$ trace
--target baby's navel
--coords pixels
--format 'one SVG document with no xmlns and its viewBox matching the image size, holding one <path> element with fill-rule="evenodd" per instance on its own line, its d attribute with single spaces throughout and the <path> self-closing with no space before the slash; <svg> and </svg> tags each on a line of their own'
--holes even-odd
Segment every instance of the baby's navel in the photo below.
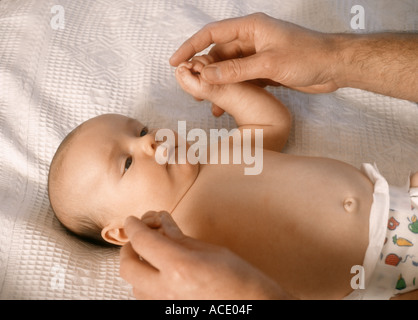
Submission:
<svg viewBox="0 0 418 320">
<path fill-rule="evenodd" d="M 357 211 L 358 209 L 358 200 L 354 198 L 350 197 L 344 200 L 343 205 L 344 208 L 347 213 L 352 213 Z"/>
</svg>

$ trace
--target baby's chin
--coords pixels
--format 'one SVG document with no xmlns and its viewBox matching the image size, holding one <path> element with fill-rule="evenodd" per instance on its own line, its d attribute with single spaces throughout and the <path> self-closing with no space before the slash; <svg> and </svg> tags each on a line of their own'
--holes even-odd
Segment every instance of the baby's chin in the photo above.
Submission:
<svg viewBox="0 0 418 320">
<path fill-rule="evenodd" d="M 158 163 L 164 166 L 170 178 L 172 186 L 176 189 L 176 193 L 184 194 L 193 184 L 199 174 L 201 163 L 207 163 L 206 152 L 207 154 L 207 145 L 200 146 L 196 142 L 192 144 L 188 143 L 185 134 L 182 135 L 175 131 L 170 131 L 164 130 L 163 135 L 166 135 L 167 138 L 164 143 L 158 145 L 155 156 Z M 180 132 L 185 132 L 185 127 L 180 127 L 180 123 L 179 125 Z M 201 160 L 205 157 L 204 161 Z"/>
<path fill-rule="evenodd" d="M 176 147 L 173 153 L 169 157 L 167 163 L 167 170 L 170 174 L 178 176 L 178 175 L 182 175 L 184 177 L 176 177 L 188 180 L 195 180 L 195 179 L 199 173 L 200 169 L 200 159 L 193 157 L 187 157 L 187 152 L 189 148 L 186 149 L 186 152 L 182 152 L 182 150 Z"/>
</svg>

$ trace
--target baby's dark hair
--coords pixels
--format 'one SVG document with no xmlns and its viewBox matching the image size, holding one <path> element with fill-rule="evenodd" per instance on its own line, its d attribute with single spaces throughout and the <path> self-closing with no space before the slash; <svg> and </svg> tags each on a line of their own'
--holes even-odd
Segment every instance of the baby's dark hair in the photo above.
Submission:
<svg viewBox="0 0 418 320">
<path fill-rule="evenodd" d="M 73 230 L 68 227 L 60 220 L 56 214 L 55 215 L 60 223 L 66 230 L 70 234 L 87 242 L 105 247 L 115 247 L 117 246 L 104 240 L 100 233 L 102 229 L 99 224 L 94 221 L 88 216 L 82 216 L 76 217 L 77 221 L 77 230 Z"/>
<path fill-rule="evenodd" d="M 69 212 L 71 209 L 63 207 L 59 197 L 55 193 L 56 190 L 62 186 L 62 181 L 60 181 L 60 171 L 62 168 L 65 155 L 68 149 L 80 131 L 83 123 L 68 134 L 63 140 L 57 149 L 51 162 L 48 177 L 48 195 L 52 210 L 60 223 L 69 233 L 89 242 L 103 246 L 116 246 L 105 241 L 101 235 L 101 231 L 103 227 L 98 221 L 93 220 L 88 212 L 89 208 L 82 208 L 86 210 L 85 214 L 81 214 L 74 212 Z M 70 223 L 78 227 L 69 227 Z"/>
</svg>

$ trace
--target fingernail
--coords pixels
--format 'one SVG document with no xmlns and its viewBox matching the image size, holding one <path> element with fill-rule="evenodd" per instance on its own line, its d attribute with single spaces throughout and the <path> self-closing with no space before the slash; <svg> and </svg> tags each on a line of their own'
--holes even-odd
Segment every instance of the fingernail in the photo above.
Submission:
<svg viewBox="0 0 418 320">
<path fill-rule="evenodd" d="M 184 66 L 180 66 L 179 68 L 178 66 L 178 71 L 179 73 L 183 73 L 187 71 L 188 69 Z"/>
<path fill-rule="evenodd" d="M 206 66 L 202 71 L 202 77 L 206 80 L 212 81 L 221 79 L 221 75 L 220 70 L 217 66 Z"/>
</svg>

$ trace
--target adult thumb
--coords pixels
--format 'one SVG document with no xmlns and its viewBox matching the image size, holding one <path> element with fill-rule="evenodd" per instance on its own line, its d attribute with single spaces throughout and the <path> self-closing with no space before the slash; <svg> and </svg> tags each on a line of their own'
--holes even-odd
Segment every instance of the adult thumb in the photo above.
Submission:
<svg viewBox="0 0 418 320">
<path fill-rule="evenodd" d="M 248 57 L 228 60 L 206 65 L 201 72 L 203 79 L 209 83 L 216 84 L 235 83 L 260 78 L 269 78 L 271 71 L 266 62 L 266 58 L 256 54 Z"/>
</svg>

